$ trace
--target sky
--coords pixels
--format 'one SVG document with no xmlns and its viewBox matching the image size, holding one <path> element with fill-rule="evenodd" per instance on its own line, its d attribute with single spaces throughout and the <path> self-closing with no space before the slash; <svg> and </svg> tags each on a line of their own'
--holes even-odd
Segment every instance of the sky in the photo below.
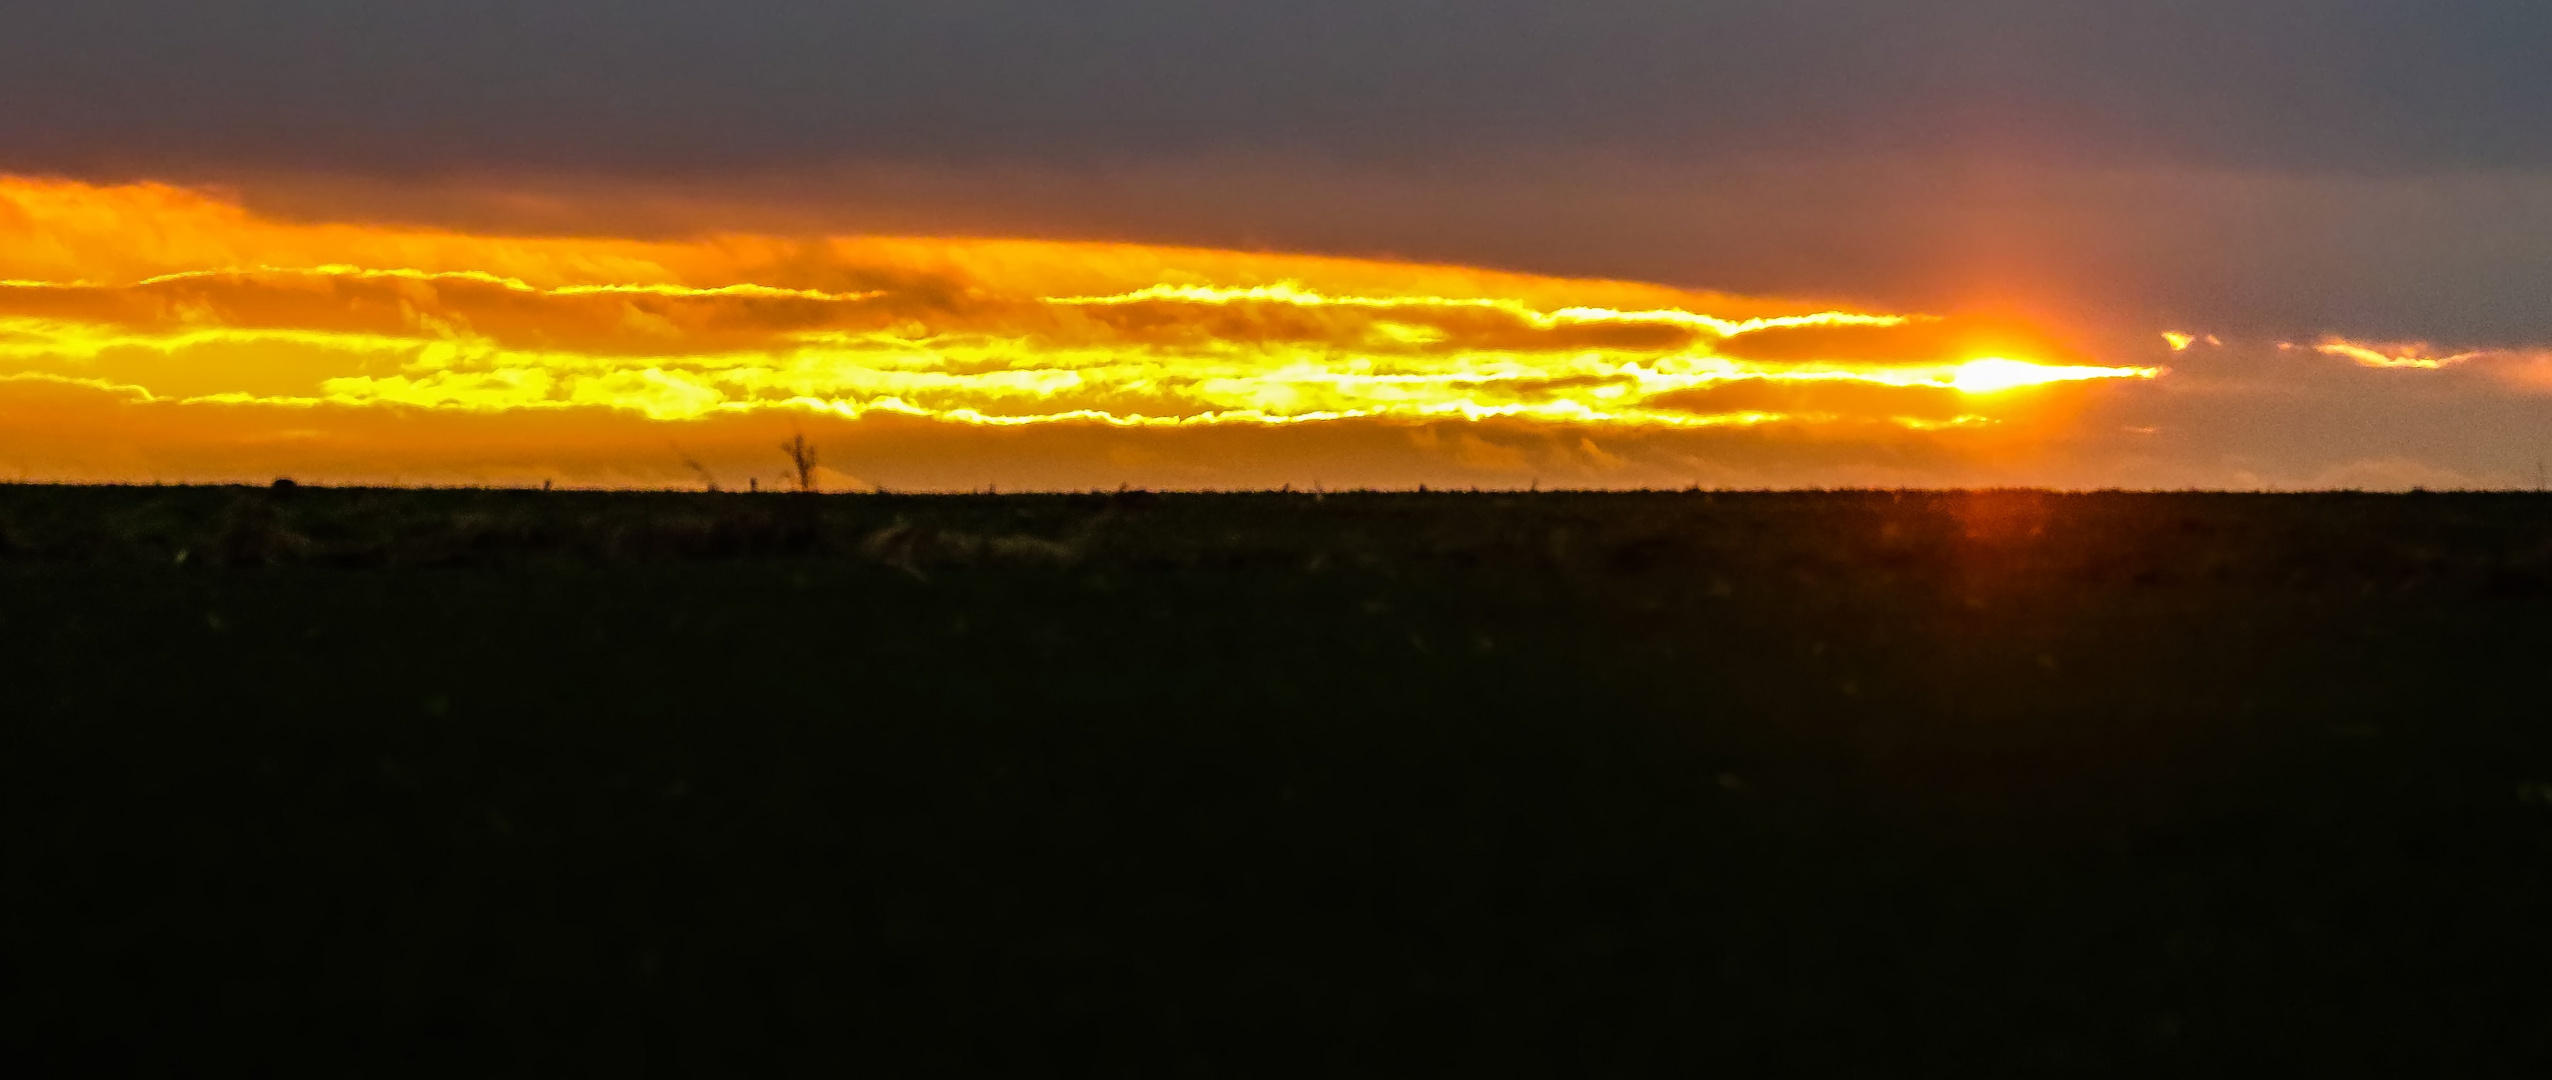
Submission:
<svg viewBox="0 0 2552 1080">
<path fill-rule="evenodd" d="M 668 486 L 781 482 L 779 441 L 804 431 L 836 489 L 1346 486 L 2534 487 L 2552 447 L 2552 124 L 2552 6 L 2511 0 L 1968 0 L 1073 2 L 94 2 L 0 13 L 0 476 L 87 481 L 255 480 Z"/>
</svg>

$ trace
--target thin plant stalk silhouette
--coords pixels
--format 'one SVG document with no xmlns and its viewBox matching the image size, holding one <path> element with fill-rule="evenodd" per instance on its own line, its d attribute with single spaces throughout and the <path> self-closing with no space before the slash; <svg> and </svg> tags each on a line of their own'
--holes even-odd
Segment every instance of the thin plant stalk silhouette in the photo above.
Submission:
<svg viewBox="0 0 2552 1080">
<path fill-rule="evenodd" d="M 702 480 L 708 492 L 714 493 L 720 490 L 718 482 L 708 468 L 682 450 L 678 444 L 669 442 L 684 465 L 696 473 Z"/>
</svg>

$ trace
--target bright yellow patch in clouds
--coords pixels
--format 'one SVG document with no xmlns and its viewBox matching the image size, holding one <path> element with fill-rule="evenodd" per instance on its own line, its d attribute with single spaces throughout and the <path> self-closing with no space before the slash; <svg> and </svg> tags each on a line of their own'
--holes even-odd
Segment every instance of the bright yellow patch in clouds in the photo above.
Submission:
<svg viewBox="0 0 2552 1080">
<path fill-rule="evenodd" d="M 671 422 L 765 413 L 857 419 L 883 414 L 979 428 L 1068 423 L 1118 428 L 1488 420 L 1643 430 L 1767 425 L 1876 424 L 1909 431 L 1998 422 L 2011 414 L 1996 392 L 2050 382 L 2154 377 L 2156 369 L 2040 363 L 1975 353 L 2011 335 L 1924 316 L 1730 297 L 1633 283 L 1549 278 L 1445 266 L 1121 244 L 978 239 L 709 237 L 688 241 L 484 236 L 420 228 L 275 221 L 201 192 L 160 185 L 107 186 L 0 178 L 0 380 L 80 386 L 138 401 L 238 408 L 413 410 L 536 417 L 586 409 Z M 1862 388 L 1866 392 L 1751 395 L 1726 391 L 1777 385 Z"/>
</svg>

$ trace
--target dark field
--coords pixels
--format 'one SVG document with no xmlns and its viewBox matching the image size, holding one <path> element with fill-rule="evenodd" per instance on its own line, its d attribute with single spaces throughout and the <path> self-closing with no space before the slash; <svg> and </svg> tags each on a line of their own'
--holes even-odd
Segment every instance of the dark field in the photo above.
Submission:
<svg viewBox="0 0 2552 1080">
<path fill-rule="evenodd" d="M 2552 1031 L 2552 498 L 2519 495 L 1441 494 L 920 497 L 0 487 L 0 782 L 6 785 L 4 1035 L 12 1058 L 117 1072 L 316 1062 L 340 1074 L 1193 1073 L 1203 1075 L 2036 1074 L 2548 1075 Z"/>
</svg>

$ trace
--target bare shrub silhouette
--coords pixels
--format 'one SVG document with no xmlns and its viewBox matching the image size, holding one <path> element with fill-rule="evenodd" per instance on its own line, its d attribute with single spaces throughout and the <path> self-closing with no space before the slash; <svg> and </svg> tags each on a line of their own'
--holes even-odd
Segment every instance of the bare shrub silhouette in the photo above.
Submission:
<svg viewBox="0 0 2552 1080">
<path fill-rule="evenodd" d="M 818 460 L 818 450 L 807 441 L 802 431 L 796 431 L 791 439 L 780 444 L 780 448 L 789 458 L 796 474 L 800 492 L 812 492 L 814 488 L 813 474 Z"/>
</svg>

